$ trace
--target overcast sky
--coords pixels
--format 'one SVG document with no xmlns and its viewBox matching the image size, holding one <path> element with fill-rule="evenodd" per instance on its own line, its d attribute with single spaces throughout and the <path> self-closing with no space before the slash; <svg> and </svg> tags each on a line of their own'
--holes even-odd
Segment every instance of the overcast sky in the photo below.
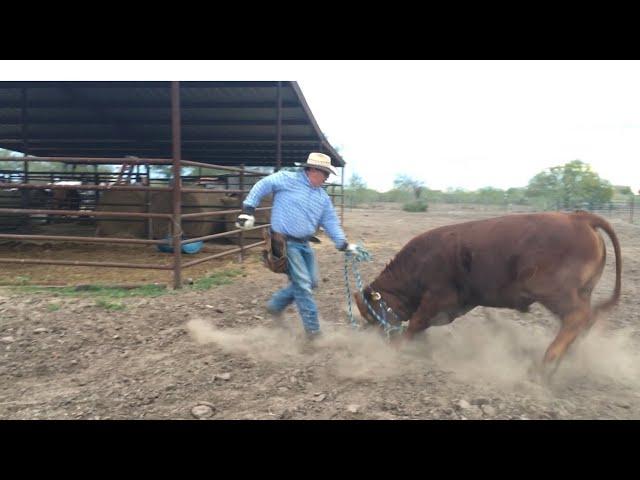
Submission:
<svg viewBox="0 0 640 480">
<path fill-rule="evenodd" d="M 0 61 L 0 77 L 4 80 L 297 80 L 321 128 L 347 161 L 346 180 L 354 172 L 360 174 L 370 187 L 383 191 L 391 188 L 395 175 L 404 173 L 424 181 L 428 188 L 442 189 L 459 187 L 469 189 L 491 186 L 502 188 L 525 186 L 532 176 L 544 169 L 578 159 L 590 164 L 597 173 L 614 184 L 629 185 L 637 192 L 640 187 L 640 61 L 88 61 Z"/>
</svg>

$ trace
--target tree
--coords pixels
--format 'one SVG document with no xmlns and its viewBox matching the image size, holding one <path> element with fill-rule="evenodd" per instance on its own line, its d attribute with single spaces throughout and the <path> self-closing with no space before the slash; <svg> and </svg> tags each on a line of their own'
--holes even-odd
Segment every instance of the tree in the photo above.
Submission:
<svg viewBox="0 0 640 480">
<path fill-rule="evenodd" d="M 171 178 L 173 175 L 173 165 L 151 165 L 150 168 L 151 176 L 158 178 Z M 195 174 L 196 168 L 194 167 L 181 167 L 181 176 L 189 176 Z M 202 175 L 215 175 L 215 172 L 211 172 L 211 170 L 207 170 L 208 173 Z M 121 169 L 118 165 L 117 170 Z"/>
<path fill-rule="evenodd" d="M 506 202 L 510 204 L 515 204 L 522 205 L 527 203 L 526 192 L 526 188 L 519 188 L 513 187 L 506 190 L 505 195 Z"/>
<path fill-rule="evenodd" d="M 562 166 L 556 166 L 539 173 L 530 180 L 527 189 L 527 196 L 542 199 L 549 206 L 553 206 L 557 209 L 567 209 L 588 207 L 593 208 L 611 200 L 614 192 L 610 182 L 600 178 L 596 172 L 592 171 L 590 166 L 577 159 Z"/>
<path fill-rule="evenodd" d="M 17 161 L 21 154 L 8 150 L 0 149 L 0 170 L 16 170 L 21 168 L 21 164 Z"/>
<path fill-rule="evenodd" d="M 348 188 L 356 190 L 366 189 L 367 185 L 363 178 L 359 175 L 357 173 L 353 173 L 349 181 Z"/>
<path fill-rule="evenodd" d="M 491 204 L 496 205 L 500 204 L 505 203 L 506 199 L 506 195 L 503 190 L 492 187 L 485 187 L 477 190 L 477 198 L 480 203 L 485 204 Z"/>
<path fill-rule="evenodd" d="M 613 187 L 614 191 L 614 195 L 619 195 L 626 196 L 633 195 L 633 193 L 630 187 L 626 186 L 615 186 Z"/>
<path fill-rule="evenodd" d="M 413 179 L 409 175 L 403 174 L 399 174 L 394 181 L 394 188 L 401 190 L 412 192 L 417 200 L 419 199 L 421 194 L 425 187 L 424 182 L 420 180 Z"/>
</svg>

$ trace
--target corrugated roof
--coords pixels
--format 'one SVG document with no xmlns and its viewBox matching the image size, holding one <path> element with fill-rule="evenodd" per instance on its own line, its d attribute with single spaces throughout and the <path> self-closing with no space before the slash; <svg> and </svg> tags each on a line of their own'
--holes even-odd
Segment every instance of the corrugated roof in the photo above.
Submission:
<svg viewBox="0 0 640 480">
<path fill-rule="evenodd" d="M 23 151 L 25 136 L 28 154 L 40 156 L 63 156 L 120 157 L 132 155 L 140 157 L 171 158 L 171 83 L 154 81 L 136 82 L 61 82 L 57 81 L 19 82 L 0 82 L 0 148 Z M 243 82 L 217 81 L 213 82 L 180 82 L 181 91 L 182 159 L 225 165 L 275 165 L 278 82 Z M 330 155 L 334 166 L 344 166 L 344 160 L 324 137 L 299 87 L 296 82 L 282 81 L 281 85 L 282 107 L 281 115 L 282 141 L 282 162 L 285 166 L 304 161 L 310 151 L 322 151 Z"/>
</svg>

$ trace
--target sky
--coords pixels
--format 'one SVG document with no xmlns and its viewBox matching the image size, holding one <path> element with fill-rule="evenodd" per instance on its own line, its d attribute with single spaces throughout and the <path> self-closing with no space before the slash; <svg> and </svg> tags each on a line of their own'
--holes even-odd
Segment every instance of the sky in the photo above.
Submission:
<svg viewBox="0 0 640 480">
<path fill-rule="evenodd" d="M 616 185 L 628 185 L 637 193 L 640 188 L 640 61 L 336 61 L 246 61 L 110 61 L 0 61 L 0 80 L 297 80 L 321 129 L 347 162 L 346 182 L 355 171 L 370 187 L 382 191 L 392 188 L 394 177 L 406 173 L 432 189 L 498 187 L 524 187 L 536 173 L 578 159 L 589 164 L 600 176 Z"/>
</svg>

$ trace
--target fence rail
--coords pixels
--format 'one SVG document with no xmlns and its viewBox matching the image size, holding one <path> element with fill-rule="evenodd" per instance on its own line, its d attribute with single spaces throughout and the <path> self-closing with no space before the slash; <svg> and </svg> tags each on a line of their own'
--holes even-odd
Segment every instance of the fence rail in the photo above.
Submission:
<svg viewBox="0 0 640 480">
<path fill-rule="evenodd" d="M 636 208 L 637 207 L 635 198 L 632 197 L 628 202 L 621 201 L 611 202 L 607 204 L 593 208 L 584 207 L 583 209 L 602 216 L 610 218 L 617 218 L 628 221 L 630 223 L 634 224 L 637 216 Z"/>
<path fill-rule="evenodd" d="M 233 229 L 226 232 L 194 238 L 181 239 L 183 223 L 205 222 L 206 217 L 220 217 L 232 213 L 239 213 L 244 196 L 258 179 L 269 174 L 246 169 L 244 165 L 238 168 L 193 162 L 187 160 L 155 159 L 52 157 L 22 157 L 16 162 L 63 162 L 81 165 L 118 164 L 143 165 L 173 165 L 173 174 L 171 178 L 152 179 L 148 171 L 119 174 L 111 172 L 33 172 L 29 174 L 27 170 L 20 172 L 3 170 L 0 174 L 0 192 L 20 191 L 20 195 L 0 197 L 0 218 L 26 218 L 30 222 L 43 216 L 72 219 L 105 218 L 110 220 L 147 221 L 162 219 L 170 223 L 171 238 L 178 239 L 178 247 L 173 250 L 179 252 L 181 246 L 199 240 L 203 241 L 225 237 L 236 237 L 239 245 L 219 253 L 183 263 L 179 254 L 174 254 L 174 260 L 166 265 L 136 264 L 117 262 L 99 262 L 66 260 L 0 258 L 0 263 L 67 265 L 93 267 L 137 268 L 174 271 L 174 286 L 179 287 L 181 269 L 199 264 L 228 255 L 239 253 L 241 261 L 246 250 L 264 244 L 263 240 L 246 245 L 243 230 Z M 200 206 L 213 210 L 188 214 L 181 214 L 181 209 L 190 207 L 183 204 L 172 213 L 150 213 L 147 202 L 147 212 L 107 211 L 95 211 L 99 192 L 107 190 L 155 192 L 171 192 L 179 204 L 181 193 L 223 193 L 235 195 L 238 204 L 236 208 L 213 206 Z M 166 239 L 133 239 L 125 238 L 49 235 L 26 235 L 22 233 L 1 233 L 0 239 L 21 241 L 28 240 L 44 240 L 86 243 L 155 245 L 165 243 Z M 78 192 L 91 192 L 96 195 L 91 202 L 78 203 L 71 208 L 28 208 L 33 201 L 27 192 L 43 190 L 49 192 L 74 190 Z M 215 188 L 194 188 L 197 182 L 203 180 L 201 175 L 183 176 L 179 174 L 185 166 L 226 171 L 231 173 L 224 174 L 224 184 L 216 184 Z M 61 180 L 80 180 L 80 185 L 56 184 Z M 260 207 L 260 211 L 270 211 L 272 207 Z M 255 228 L 268 228 L 268 223 Z M 180 181 L 171 180 L 179 175 Z M 238 182 L 231 181 L 237 177 Z M 231 222 L 221 220 L 226 224 Z"/>
</svg>

